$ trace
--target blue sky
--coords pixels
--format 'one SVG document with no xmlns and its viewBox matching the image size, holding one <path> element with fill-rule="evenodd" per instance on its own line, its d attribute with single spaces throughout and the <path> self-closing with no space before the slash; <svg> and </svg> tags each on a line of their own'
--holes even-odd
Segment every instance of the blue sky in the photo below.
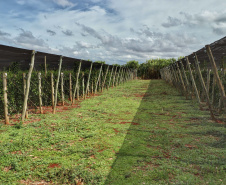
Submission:
<svg viewBox="0 0 226 185">
<path fill-rule="evenodd" d="M 137 60 L 142 63 L 151 58 L 165 58 L 185 56 L 226 35 L 226 0 L 160 0 L 8 0 L 6 1 L 0 1 L 0 44 L 2 44 L 53 53 L 76 58 L 105 61 L 109 64 L 117 63 L 122 64 L 130 60 Z"/>
</svg>

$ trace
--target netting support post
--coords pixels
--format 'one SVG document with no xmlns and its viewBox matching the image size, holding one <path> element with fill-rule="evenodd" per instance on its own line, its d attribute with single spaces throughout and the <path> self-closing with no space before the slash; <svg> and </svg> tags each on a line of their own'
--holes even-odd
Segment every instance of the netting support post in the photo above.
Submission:
<svg viewBox="0 0 226 185">
<path fill-rule="evenodd" d="M 39 101 L 40 113 L 43 114 L 42 103 L 42 96 L 41 83 L 41 73 L 38 73 L 38 83 L 39 97 Z"/>
<path fill-rule="evenodd" d="M 35 52 L 33 49 L 31 56 L 31 61 L 29 71 L 27 77 L 26 89 L 24 101 L 22 113 L 22 123 L 24 123 L 26 113 L 27 109 L 27 103 L 29 94 L 30 86 L 31 75 L 33 70 L 35 57 Z"/>
<path fill-rule="evenodd" d="M 72 104 L 76 103 L 75 102 L 76 89 L 78 92 L 78 90 L 79 76 L 81 68 L 81 65 L 82 61 L 80 61 L 79 66 L 77 73 L 76 80 L 76 84 L 74 89 L 73 96 Z M 77 96 L 77 98 L 78 98 L 78 97 Z"/>
<path fill-rule="evenodd" d="M 203 79 L 201 71 L 199 65 L 198 57 L 197 56 L 195 52 L 194 54 L 195 60 L 195 64 L 198 74 L 200 81 L 201 84 L 206 97 L 207 104 L 211 115 L 211 117 L 214 121 L 215 120 L 215 116 L 214 116 L 210 100 L 208 94 L 205 84 L 204 80 Z"/>
<path fill-rule="evenodd" d="M 224 87 L 220 78 L 218 72 L 216 65 L 211 49 L 209 45 L 204 46 L 206 47 L 206 49 L 209 59 L 211 63 L 212 68 L 217 84 L 220 92 L 221 98 L 223 102 L 224 107 L 226 110 L 226 99 Z"/>
<path fill-rule="evenodd" d="M 85 99 L 88 94 L 89 96 L 89 90 L 90 78 L 92 70 L 93 63 L 91 63 L 90 70 L 89 71 L 89 75 L 87 81 L 85 93 Z"/>
<path fill-rule="evenodd" d="M 5 124 L 9 124 L 8 108 L 8 104 L 7 93 L 7 73 L 3 73 L 3 77 L 2 75 L 3 79 L 3 92 L 4 106 L 5 121 Z"/>
<path fill-rule="evenodd" d="M 58 89 L 60 77 L 62 64 L 62 60 L 63 56 L 60 56 L 60 60 L 59 65 L 58 74 L 56 83 L 55 90 L 54 104 L 53 113 L 54 115 L 56 112 L 57 99 L 57 95 Z"/>
</svg>

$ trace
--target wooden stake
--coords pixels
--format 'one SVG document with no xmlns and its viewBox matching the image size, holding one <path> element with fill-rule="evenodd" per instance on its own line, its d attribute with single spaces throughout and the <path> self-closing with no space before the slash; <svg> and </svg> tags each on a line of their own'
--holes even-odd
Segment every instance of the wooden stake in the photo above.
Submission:
<svg viewBox="0 0 226 185">
<path fill-rule="evenodd" d="M 119 67 L 116 67 L 115 72 L 113 79 L 112 87 L 116 86 L 115 85 L 115 81 L 116 79 L 117 69 Z"/>
<path fill-rule="evenodd" d="M 84 86 L 84 73 L 82 73 L 82 95 L 83 99 L 85 99 Z"/>
<path fill-rule="evenodd" d="M 88 95 L 89 86 L 90 78 L 92 70 L 93 63 L 91 63 L 90 70 L 89 69 L 89 74 L 86 86 L 85 96 L 85 98 L 87 94 Z"/>
<path fill-rule="evenodd" d="M 98 86 L 98 85 L 100 78 L 102 70 L 103 63 L 102 65 L 101 63 L 101 65 L 98 78 L 96 84 L 95 88 L 95 92 L 94 93 L 96 94 Z"/>
<path fill-rule="evenodd" d="M 105 74 L 104 80 L 102 85 L 102 89 L 103 89 L 105 85 L 108 72 L 109 68 L 109 64 L 108 66 Z"/>
<path fill-rule="evenodd" d="M 215 61 L 213 56 L 209 45 L 206 45 L 206 49 L 209 59 L 211 63 L 213 72 L 218 86 L 222 100 L 223 100 L 224 108 L 226 108 L 226 100 L 224 87 L 220 78 L 218 72 Z"/>
<path fill-rule="evenodd" d="M 42 103 L 42 96 L 41 83 L 41 73 L 38 73 L 38 80 L 39 84 L 38 82 L 39 96 L 39 101 L 40 113 L 43 114 Z"/>
<path fill-rule="evenodd" d="M 51 95 L 52 105 L 52 109 L 54 109 L 54 79 L 52 71 L 51 74 Z"/>
<path fill-rule="evenodd" d="M 185 72 L 184 66 L 181 60 L 180 60 L 182 72 L 184 76 L 185 80 L 186 88 L 188 94 L 190 94 L 192 100 L 192 94 L 190 90 L 191 89 L 189 84 L 187 76 Z"/>
<path fill-rule="evenodd" d="M 64 57 L 60 56 L 60 59 L 58 73 L 57 80 L 55 88 L 55 92 L 54 103 L 53 114 L 57 113 L 56 112 L 57 99 L 57 95 L 59 83 L 61 71 L 62 62 L 62 58 Z"/>
<path fill-rule="evenodd" d="M 208 94 L 209 97 L 210 84 L 210 77 L 211 69 L 207 69 L 207 79 L 206 86 Z"/>
<path fill-rule="evenodd" d="M 26 88 L 26 75 L 27 74 L 23 73 L 23 86 L 24 98 L 25 100 Z M 28 119 L 28 112 L 26 109 L 25 118 Z"/>
<path fill-rule="evenodd" d="M 77 88 L 77 99 L 79 102 L 79 95 L 80 85 L 78 83 Z"/>
<path fill-rule="evenodd" d="M 46 59 L 46 55 L 44 58 L 45 71 L 45 78 L 47 75 L 47 68 Z"/>
<path fill-rule="evenodd" d="M 79 78 L 79 77 L 81 66 L 82 61 L 80 61 L 78 70 L 76 78 L 76 83 L 73 95 L 73 99 L 72 104 L 76 102 L 75 101 L 76 90 L 78 90 Z M 77 98 L 78 98 L 78 97 L 77 96 Z"/>
<path fill-rule="evenodd" d="M 72 77 L 70 72 L 69 75 L 69 89 L 70 93 L 69 91 L 70 95 L 68 96 L 70 96 L 70 100 L 72 103 Z"/>
<path fill-rule="evenodd" d="M 64 75 L 65 74 L 61 73 L 61 93 L 62 103 L 63 107 L 65 103 L 64 100 L 65 102 L 64 98 L 65 100 L 64 95 Z"/>
<path fill-rule="evenodd" d="M 208 94 L 204 81 L 202 75 L 199 65 L 199 63 L 196 53 L 194 53 L 195 58 L 195 62 L 198 73 L 202 87 L 206 97 L 207 102 L 211 116 L 212 119 L 215 120 L 215 116 L 214 116 L 210 100 Z"/>
<path fill-rule="evenodd" d="M 109 83 L 107 87 L 107 91 L 108 90 L 111 84 L 112 75 L 113 75 L 114 66 L 112 66 L 111 75 L 110 76 Z"/>
<path fill-rule="evenodd" d="M 5 124 L 9 124 L 8 108 L 8 104 L 7 93 L 7 73 L 3 73 L 3 92 L 4 104 L 4 108 L 5 120 Z"/>
<path fill-rule="evenodd" d="M 202 108 L 202 107 L 199 94 L 198 91 L 195 80 L 194 81 L 194 77 L 191 69 L 190 64 L 188 57 L 186 57 L 186 61 L 188 69 L 189 69 L 190 77 L 192 81 L 192 84 L 195 91 L 196 97 L 200 107 L 201 110 Z"/>
<path fill-rule="evenodd" d="M 35 57 L 35 52 L 33 49 L 31 56 L 31 61 L 30 68 L 28 74 L 26 88 L 25 98 L 24 101 L 22 113 L 22 123 L 24 123 L 26 111 L 27 111 L 27 103 L 29 94 L 30 86 L 31 75 L 33 70 Z"/>
</svg>

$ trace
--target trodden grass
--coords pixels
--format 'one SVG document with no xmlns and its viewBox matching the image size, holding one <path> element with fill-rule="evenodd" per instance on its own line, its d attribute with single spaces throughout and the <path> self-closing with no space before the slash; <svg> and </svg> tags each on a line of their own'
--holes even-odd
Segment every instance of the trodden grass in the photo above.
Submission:
<svg viewBox="0 0 226 185">
<path fill-rule="evenodd" d="M 0 184 L 36 184 L 40 183 L 47 184 L 111 184 L 120 185 L 161 184 L 226 184 L 226 124 L 211 122 L 208 111 L 200 111 L 195 101 L 187 100 L 173 88 L 161 80 L 135 80 L 105 92 L 101 95 L 86 100 L 80 103 L 80 108 L 73 109 L 52 115 L 52 114 L 37 116 L 42 120 L 31 124 L 10 126 L 1 125 L 0 130 Z"/>
</svg>

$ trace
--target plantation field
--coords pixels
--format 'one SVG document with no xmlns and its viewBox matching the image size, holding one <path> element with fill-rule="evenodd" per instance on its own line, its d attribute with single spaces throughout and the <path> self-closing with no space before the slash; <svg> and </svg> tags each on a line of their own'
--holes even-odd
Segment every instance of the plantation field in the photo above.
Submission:
<svg viewBox="0 0 226 185">
<path fill-rule="evenodd" d="M 0 184 L 93 184 L 120 185 L 161 184 L 226 184 L 226 124 L 222 122 L 216 123 L 210 120 L 208 111 L 200 111 L 195 101 L 187 100 L 173 88 L 161 80 L 134 80 L 109 90 L 80 102 L 77 108 L 60 112 L 56 114 L 33 115 L 24 125 L 19 124 L 10 126 L 0 125 Z"/>
</svg>

